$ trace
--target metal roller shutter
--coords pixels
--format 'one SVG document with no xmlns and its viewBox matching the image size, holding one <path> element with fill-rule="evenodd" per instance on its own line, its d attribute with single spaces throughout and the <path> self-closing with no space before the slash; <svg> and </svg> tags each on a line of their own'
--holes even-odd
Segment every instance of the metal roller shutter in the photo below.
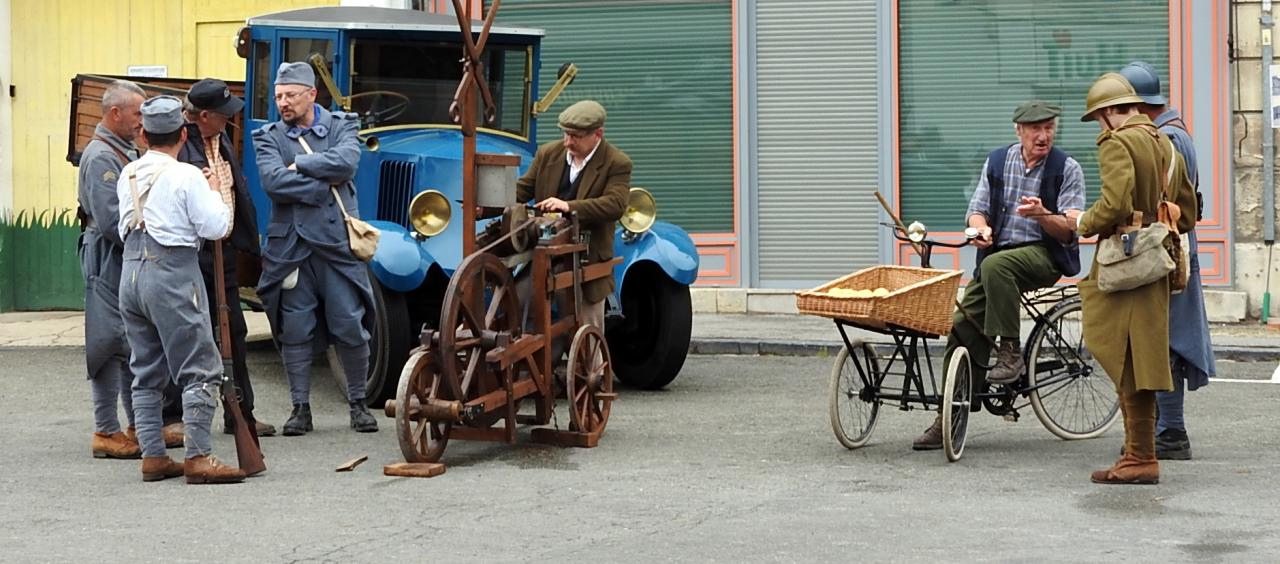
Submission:
<svg viewBox="0 0 1280 564">
<path fill-rule="evenodd" d="M 878 262 L 877 204 L 873 196 L 877 188 L 877 53 L 876 2 L 872 0 L 759 0 L 756 4 L 758 175 L 758 281 L 763 287 L 806 287 Z"/>
</svg>

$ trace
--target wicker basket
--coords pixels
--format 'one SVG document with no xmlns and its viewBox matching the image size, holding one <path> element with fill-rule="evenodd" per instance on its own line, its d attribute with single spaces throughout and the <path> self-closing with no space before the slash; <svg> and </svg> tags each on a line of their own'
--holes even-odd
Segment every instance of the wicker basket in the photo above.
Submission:
<svg viewBox="0 0 1280 564">
<path fill-rule="evenodd" d="M 849 321 L 870 327 L 883 328 L 891 324 L 938 336 L 945 335 L 950 331 L 961 271 L 955 271 L 884 265 L 861 270 L 808 291 L 796 292 L 798 309 L 802 313 Z M 833 296 L 825 293 L 836 288 L 861 290 L 888 289 L 890 294 L 879 297 L 845 297 Z"/>
</svg>

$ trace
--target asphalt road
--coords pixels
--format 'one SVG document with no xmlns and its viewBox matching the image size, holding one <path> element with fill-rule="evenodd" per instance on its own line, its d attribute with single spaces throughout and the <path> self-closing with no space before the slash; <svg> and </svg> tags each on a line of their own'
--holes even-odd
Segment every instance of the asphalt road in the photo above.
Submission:
<svg viewBox="0 0 1280 564">
<path fill-rule="evenodd" d="M 1114 461 L 1123 435 L 1118 425 L 1100 439 L 1066 443 L 1045 432 L 1029 409 L 1017 424 L 982 413 L 973 419 L 963 460 L 949 464 L 940 452 L 912 453 L 909 441 L 931 422 L 928 413 L 885 411 L 868 447 L 846 451 L 831 434 L 826 413 L 827 358 L 692 356 L 680 378 L 666 392 L 623 391 L 599 448 L 582 450 L 533 445 L 524 430 L 515 446 L 452 442 L 445 454 L 448 472 L 431 480 L 383 477 L 381 465 L 401 460 L 391 420 L 380 418 L 380 433 L 360 436 L 347 429 L 345 406 L 322 368 L 313 399 L 317 430 L 304 438 L 263 438 L 269 471 L 238 486 L 187 486 L 179 480 L 141 483 L 138 462 L 96 460 L 89 457 L 90 407 L 80 348 L 3 350 L 0 359 L 0 562 L 228 562 L 623 561 L 1174 561 L 1273 562 L 1280 558 L 1280 497 L 1277 493 L 1280 437 L 1275 416 L 1280 386 L 1263 383 L 1218 383 L 1190 395 L 1189 416 L 1196 461 L 1165 463 L 1160 486 L 1102 486 L 1090 484 L 1087 474 Z M 287 388 L 273 352 L 254 352 L 251 360 L 261 417 L 279 426 L 288 414 Z M 1275 365 L 1223 362 L 1220 371 L 1229 378 L 1268 379 Z M 370 460 L 351 473 L 334 473 L 335 466 L 364 453 Z M 218 434 L 216 450 L 234 461 L 231 438 Z"/>
</svg>

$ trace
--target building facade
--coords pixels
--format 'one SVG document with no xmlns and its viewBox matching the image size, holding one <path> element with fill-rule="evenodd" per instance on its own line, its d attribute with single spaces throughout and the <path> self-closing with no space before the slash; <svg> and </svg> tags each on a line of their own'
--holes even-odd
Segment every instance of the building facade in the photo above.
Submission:
<svg viewBox="0 0 1280 564">
<path fill-rule="evenodd" d="M 924 221 L 937 237 L 959 238 L 966 203 L 989 150 L 1016 141 L 1009 115 L 1020 101 L 1037 97 L 1064 107 L 1057 143 L 1083 164 L 1091 200 L 1098 192 L 1094 141 L 1098 126 L 1078 121 L 1087 87 L 1096 76 L 1139 58 L 1159 68 L 1173 106 L 1181 109 L 1197 143 L 1206 213 L 1199 227 L 1204 280 L 1224 298 L 1257 316 L 1267 267 L 1260 225 L 1262 113 L 1259 4 L 1224 0 L 964 0 L 506 0 L 500 5 L 499 22 L 548 30 L 541 54 L 545 70 L 574 61 L 581 73 L 553 110 L 581 97 L 599 99 L 610 111 L 607 136 L 635 160 L 634 182 L 656 194 L 660 216 L 691 231 L 703 260 L 698 285 L 740 294 L 777 294 L 785 304 L 788 290 L 810 287 L 868 265 L 915 261 L 909 249 L 890 238 L 875 195 L 884 196 L 906 220 Z M 64 160 L 67 81 L 77 72 L 123 73 L 131 65 L 165 65 L 169 76 L 241 77 L 243 64 L 230 50 L 230 38 L 249 14 L 332 2 L 284 1 L 105 2 L 124 11 L 99 18 L 73 18 L 64 2 L 8 1 L 38 22 L 11 29 L 13 46 L 40 45 L 55 63 L 13 60 L 14 154 L 10 231 L 31 239 L 0 257 L 0 308 L 74 307 L 79 289 L 72 228 L 61 224 L 74 201 L 74 170 Z M 128 33 L 120 50 L 95 49 L 87 39 L 122 29 L 154 29 L 164 33 Z M 967 249 L 935 256 L 935 267 L 969 268 L 973 254 Z M 427 10 L 447 10 L 447 1 L 409 2 Z M 555 138 L 554 120 L 541 120 L 541 139 Z M 556 74 L 544 71 L 540 92 L 548 89 Z M 43 230 L 63 236 L 33 237 Z"/>
</svg>

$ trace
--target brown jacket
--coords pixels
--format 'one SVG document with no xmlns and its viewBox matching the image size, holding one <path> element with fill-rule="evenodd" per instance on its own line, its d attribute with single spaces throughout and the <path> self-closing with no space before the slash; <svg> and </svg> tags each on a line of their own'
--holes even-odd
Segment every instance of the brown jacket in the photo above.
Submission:
<svg viewBox="0 0 1280 564">
<path fill-rule="evenodd" d="M 601 139 L 600 144 L 582 172 L 582 178 L 575 198 L 568 202 L 570 209 L 578 215 L 581 229 L 591 232 L 588 244 L 588 260 L 593 263 L 613 258 L 614 223 L 620 219 L 625 211 L 630 185 L 632 162 L 625 153 Z M 517 201 L 525 202 L 531 199 L 539 201 L 556 196 L 567 165 L 565 148 L 561 140 L 540 146 L 529 169 L 517 182 Z M 610 276 L 584 284 L 583 297 L 589 303 L 600 302 L 613 290 L 615 282 Z"/>
<path fill-rule="evenodd" d="M 1097 264 L 1096 257 L 1088 277 L 1079 284 L 1084 310 L 1084 335 L 1087 347 L 1118 386 L 1126 369 L 1132 370 L 1137 390 L 1172 390 L 1169 360 L 1168 319 L 1170 289 L 1166 278 L 1128 291 L 1104 293 L 1097 289 Z M 1159 132 L 1145 115 L 1130 117 L 1117 131 L 1105 131 L 1097 138 L 1099 169 L 1102 184 L 1100 198 L 1082 215 L 1079 234 L 1086 236 L 1114 233 L 1117 228 L 1128 223 L 1134 211 L 1142 211 L 1153 222 L 1161 199 L 1162 185 L 1170 160 L 1177 155 L 1165 134 Z M 1195 191 L 1186 175 L 1185 163 L 1177 157 L 1170 187 L 1170 200 L 1181 207 L 1180 232 L 1185 233 L 1194 227 L 1196 212 Z"/>
</svg>

